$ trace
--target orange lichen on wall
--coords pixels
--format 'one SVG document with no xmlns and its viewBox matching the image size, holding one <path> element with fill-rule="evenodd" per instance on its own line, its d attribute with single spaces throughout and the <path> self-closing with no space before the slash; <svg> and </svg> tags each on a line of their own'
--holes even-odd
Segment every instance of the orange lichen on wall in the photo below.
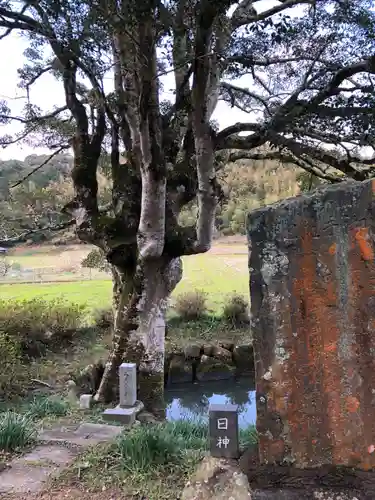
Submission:
<svg viewBox="0 0 375 500">
<path fill-rule="evenodd" d="M 367 261 L 373 260 L 374 258 L 374 253 L 373 249 L 369 240 L 370 240 L 367 227 L 361 227 L 363 228 L 358 228 L 356 232 L 355 237 L 356 240 L 360 249 L 362 258 Z"/>
<path fill-rule="evenodd" d="M 329 248 L 329 254 L 331 255 L 335 255 L 337 246 L 336 243 L 333 243 Z"/>
<path fill-rule="evenodd" d="M 346 406 L 347 410 L 349 413 L 353 413 L 357 411 L 359 409 L 360 405 L 360 403 L 358 399 L 352 396 L 348 396 L 346 400 Z"/>
<path fill-rule="evenodd" d="M 372 238 L 375 233 L 375 180 L 364 183 L 349 183 L 272 207 L 266 207 L 251 215 L 249 234 L 251 239 L 250 270 L 257 397 L 257 425 L 259 436 L 259 456 L 261 464 L 292 463 L 295 468 L 318 467 L 324 464 L 355 467 L 365 470 L 375 470 L 375 335 L 375 245 Z M 273 269 L 264 277 L 263 268 Z"/>
</svg>

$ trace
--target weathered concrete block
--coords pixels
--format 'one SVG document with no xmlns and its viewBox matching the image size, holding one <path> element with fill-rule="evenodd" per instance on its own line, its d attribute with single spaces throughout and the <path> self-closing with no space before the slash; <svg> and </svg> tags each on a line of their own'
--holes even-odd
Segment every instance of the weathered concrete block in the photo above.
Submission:
<svg viewBox="0 0 375 500">
<path fill-rule="evenodd" d="M 93 396 L 90 394 L 84 394 L 82 395 L 81 395 L 79 400 L 80 404 L 80 409 L 84 410 L 89 409 L 91 408 L 93 401 Z"/>
<path fill-rule="evenodd" d="M 350 182 L 341 184 L 255 211 L 248 217 L 248 234 L 250 250 L 250 279 L 252 318 L 252 332 L 254 340 L 257 400 L 257 425 L 260 439 L 259 450 L 261 463 L 292 463 L 298 467 L 312 467 L 324 464 L 354 466 L 367 470 L 375 467 L 375 267 L 374 263 L 375 205 L 375 180 L 362 183 Z"/>
</svg>

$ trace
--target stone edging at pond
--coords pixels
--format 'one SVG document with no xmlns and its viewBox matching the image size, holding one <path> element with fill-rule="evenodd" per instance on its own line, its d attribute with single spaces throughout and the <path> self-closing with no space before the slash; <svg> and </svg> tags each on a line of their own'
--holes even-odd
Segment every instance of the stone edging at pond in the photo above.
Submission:
<svg viewBox="0 0 375 500">
<path fill-rule="evenodd" d="M 195 344 L 187 346 L 183 350 L 171 352 L 166 354 L 165 367 L 165 384 L 169 386 L 175 384 L 201 382 L 216 380 L 225 380 L 254 374 L 254 368 L 253 349 L 252 344 L 247 344 L 237 345 L 230 343 L 220 343 L 216 345 L 212 344 Z"/>
<path fill-rule="evenodd" d="M 165 385 L 169 386 L 175 384 L 200 382 L 231 379 L 254 375 L 254 369 L 253 348 L 251 343 L 238 345 L 226 342 L 215 344 L 201 344 L 195 343 L 187 346 L 183 349 L 177 349 L 165 353 Z M 70 381 L 74 386 L 72 390 L 77 391 L 77 395 L 94 393 L 98 389 L 105 365 L 103 360 L 85 367 Z"/>
</svg>

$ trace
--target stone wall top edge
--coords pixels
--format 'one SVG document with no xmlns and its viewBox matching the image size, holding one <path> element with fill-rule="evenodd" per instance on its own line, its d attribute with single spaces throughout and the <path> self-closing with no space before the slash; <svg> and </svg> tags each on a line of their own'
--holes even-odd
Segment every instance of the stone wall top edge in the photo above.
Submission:
<svg viewBox="0 0 375 500">
<path fill-rule="evenodd" d="M 325 186 L 317 189 L 313 191 L 285 199 L 281 201 L 259 208 L 247 214 L 247 230 L 248 240 L 250 240 L 251 234 L 254 231 L 262 224 L 266 224 L 279 218 L 287 216 L 291 217 L 299 213 L 305 212 L 311 215 L 317 212 L 317 206 L 324 210 L 324 207 L 333 200 L 337 201 L 337 207 L 342 209 L 342 211 L 346 208 L 343 200 L 355 199 L 364 202 L 364 193 L 368 192 L 372 192 L 372 179 L 361 182 L 352 180 L 333 185 Z M 313 211 L 309 210 L 314 206 Z M 343 196 L 340 198 L 341 192 Z"/>
</svg>

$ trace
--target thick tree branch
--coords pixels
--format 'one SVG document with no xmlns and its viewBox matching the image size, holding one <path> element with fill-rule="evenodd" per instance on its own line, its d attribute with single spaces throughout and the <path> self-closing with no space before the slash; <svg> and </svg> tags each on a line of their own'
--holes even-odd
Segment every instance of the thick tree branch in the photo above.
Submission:
<svg viewBox="0 0 375 500">
<path fill-rule="evenodd" d="M 286 0 L 279 4 L 273 7 L 258 14 L 252 4 L 255 3 L 251 0 L 242 0 L 242 1 L 237 8 L 233 14 L 231 20 L 233 29 L 236 29 L 247 24 L 248 24 L 264 20 L 289 8 L 299 5 L 305 4 L 314 5 L 317 0 Z"/>
<path fill-rule="evenodd" d="M 304 160 L 305 157 L 309 157 L 322 163 L 330 166 L 344 173 L 355 180 L 362 181 L 368 178 L 368 172 L 359 170 L 351 165 L 353 159 L 349 161 L 346 159 L 341 159 L 321 148 L 303 144 L 292 139 L 287 138 L 277 134 L 272 134 L 271 141 L 274 146 L 283 147 L 287 148 L 290 151 L 298 158 Z M 358 158 L 358 163 L 362 163 L 361 162 Z"/>
</svg>

